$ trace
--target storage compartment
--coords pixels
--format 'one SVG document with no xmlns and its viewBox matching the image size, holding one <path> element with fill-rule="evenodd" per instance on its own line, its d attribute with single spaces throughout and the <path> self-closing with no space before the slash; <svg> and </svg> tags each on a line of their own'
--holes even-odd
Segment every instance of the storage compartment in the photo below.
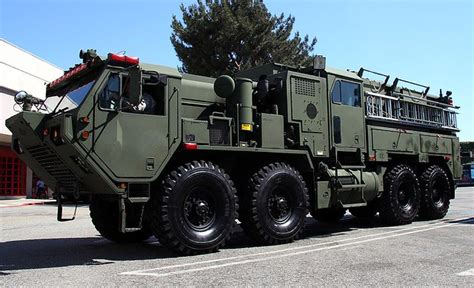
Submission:
<svg viewBox="0 0 474 288">
<path fill-rule="evenodd" d="M 187 119 L 183 119 L 183 127 L 182 131 L 183 135 L 183 141 L 189 143 L 193 143 L 209 145 L 209 138 L 208 121 L 201 120 Z"/>
<path fill-rule="evenodd" d="M 452 142 L 450 138 L 444 138 L 440 136 L 422 135 L 420 136 L 421 144 L 421 151 L 426 153 L 447 154 L 451 154 L 452 152 Z"/>
<path fill-rule="evenodd" d="M 415 149 L 414 141 L 412 133 L 401 131 L 394 131 L 384 130 L 372 129 L 372 148 L 375 150 L 400 151 L 401 152 L 413 152 Z"/>
<path fill-rule="evenodd" d="M 262 148 L 273 148 L 284 149 L 284 123 L 282 115 L 270 114 L 262 113 L 259 118 L 260 126 L 259 133 L 260 139 L 259 143 Z"/>
</svg>

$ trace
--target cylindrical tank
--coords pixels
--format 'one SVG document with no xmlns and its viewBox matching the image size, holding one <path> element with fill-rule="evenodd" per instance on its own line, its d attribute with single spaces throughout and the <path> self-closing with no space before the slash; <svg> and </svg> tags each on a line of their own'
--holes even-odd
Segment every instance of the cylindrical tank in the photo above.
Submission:
<svg viewBox="0 0 474 288">
<path fill-rule="evenodd" d="M 370 201 L 376 198 L 380 188 L 380 181 L 378 175 L 374 172 L 362 172 L 362 182 L 360 178 L 361 174 L 360 171 L 354 170 L 338 169 L 337 173 L 339 181 L 344 184 L 358 184 L 365 183 L 364 192 L 364 197 L 366 201 Z M 332 169 L 327 169 L 328 175 L 332 178 L 336 178 L 336 170 Z M 347 188 L 350 189 L 355 189 L 353 188 Z M 338 189 L 343 189 L 342 187 Z"/>
<path fill-rule="evenodd" d="M 240 130 L 245 131 L 253 131 L 253 110 L 252 108 L 253 104 L 252 100 L 253 84 L 253 80 L 246 78 L 237 78 L 236 81 L 236 95 L 235 95 L 237 102 L 239 105 L 239 126 Z"/>
</svg>

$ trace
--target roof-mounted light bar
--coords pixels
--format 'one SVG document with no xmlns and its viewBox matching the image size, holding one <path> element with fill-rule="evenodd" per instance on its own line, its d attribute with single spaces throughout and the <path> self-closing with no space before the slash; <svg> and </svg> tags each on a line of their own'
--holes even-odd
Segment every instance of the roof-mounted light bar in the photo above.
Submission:
<svg viewBox="0 0 474 288">
<path fill-rule="evenodd" d="M 123 63 L 132 65 L 136 65 L 139 64 L 139 58 L 137 57 L 133 57 L 122 55 L 110 53 L 108 55 L 108 60 L 110 61 Z"/>
<path fill-rule="evenodd" d="M 86 69 L 87 67 L 87 63 L 82 63 L 84 64 L 79 64 L 77 65 L 73 68 L 68 71 L 66 71 L 64 75 L 60 77 L 48 84 L 48 88 L 50 89 L 53 88 L 61 83 L 66 80 L 69 79 L 80 72 Z"/>
</svg>

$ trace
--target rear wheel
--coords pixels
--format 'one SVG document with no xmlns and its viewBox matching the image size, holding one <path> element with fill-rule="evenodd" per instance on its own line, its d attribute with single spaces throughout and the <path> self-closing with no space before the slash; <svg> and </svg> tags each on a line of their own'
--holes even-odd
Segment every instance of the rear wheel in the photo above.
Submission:
<svg viewBox="0 0 474 288">
<path fill-rule="evenodd" d="M 187 255 L 203 252 L 212 252 L 223 246 L 230 237 L 235 223 L 237 207 L 237 200 L 234 184 L 222 169 L 210 162 L 202 161 L 193 161 L 177 168 L 165 177 L 162 189 L 159 194 L 152 197 L 152 207 L 149 214 L 152 229 L 155 235 L 163 245 L 167 246 L 179 253 Z"/>
<path fill-rule="evenodd" d="M 146 223 L 142 223 L 143 228 L 139 231 L 123 233 L 119 229 L 119 204 L 117 199 L 106 199 L 96 195 L 91 197 L 89 209 L 90 207 L 90 216 L 95 227 L 103 237 L 114 242 L 121 243 L 131 243 L 143 241 L 149 238 L 152 234 L 149 229 Z M 126 210 L 127 214 L 132 214 L 141 213 L 142 211 L 131 205 L 126 202 Z"/>
<path fill-rule="evenodd" d="M 383 222 L 390 225 L 399 225 L 411 223 L 417 215 L 420 205 L 420 192 L 418 179 L 412 169 L 408 166 L 403 164 L 399 164 L 387 172 L 384 177 L 384 191 L 380 199 L 380 217 Z"/>
<path fill-rule="evenodd" d="M 421 218 L 426 220 L 439 219 L 443 218 L 447 214 L 450 203 L 449 197 L 450 191 L 450 186 L 449 179 L 445 171 L 437 165 L 432 165 L 423 172 L 421 176 L 421 188 L 422 192 L 421 201 L 421 205 L 419 215 Z"/>
<path fill-rule="evenodd" d="M 240 210 L 242 227 L 249 237 L 260 243 L 269 244 L 277 244 L 290 242 L 300 237 L 303 230 L 304 223 L 307 212 L 308 200 L 308 193 L 305 182 L 299 172 L 292 167 L 284 163 L 272 163 L 262 168 L 250 178 L 248 185 L 248 190 L 243 193 L 242 205 Z"/>
</svg>

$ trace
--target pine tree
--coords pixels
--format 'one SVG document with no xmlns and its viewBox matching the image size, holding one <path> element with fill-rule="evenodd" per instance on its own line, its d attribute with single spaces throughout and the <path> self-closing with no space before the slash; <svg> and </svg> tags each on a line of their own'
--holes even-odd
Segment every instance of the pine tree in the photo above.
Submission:
<svg viewBox="0 0 474 288">
<path fill-rule="evenodd" d="M 316 38 L 310 39 L 307 34 L 303 39 L 297 31 L 292 37 L 292 31 L 295 18 L 291 16 L 285 17 L 283 13 L 279 16 L 271 15 L 262 0 L 208 0 L 204 3 L 199 0 L 196 4 L 185 7 L 182 3 L 180 7 L 183 14 L 182 23 L 173 15 L 171 41 L 182 64 L 181 72 L 210 76 L 217 76 L 223 74 L 233 74 L 238 71 L 266 63 L 273 62 L 296 66 L 304 66 L 309 64 L 311 60 L 311 54 L 316 43 Z"/>
</svg>

